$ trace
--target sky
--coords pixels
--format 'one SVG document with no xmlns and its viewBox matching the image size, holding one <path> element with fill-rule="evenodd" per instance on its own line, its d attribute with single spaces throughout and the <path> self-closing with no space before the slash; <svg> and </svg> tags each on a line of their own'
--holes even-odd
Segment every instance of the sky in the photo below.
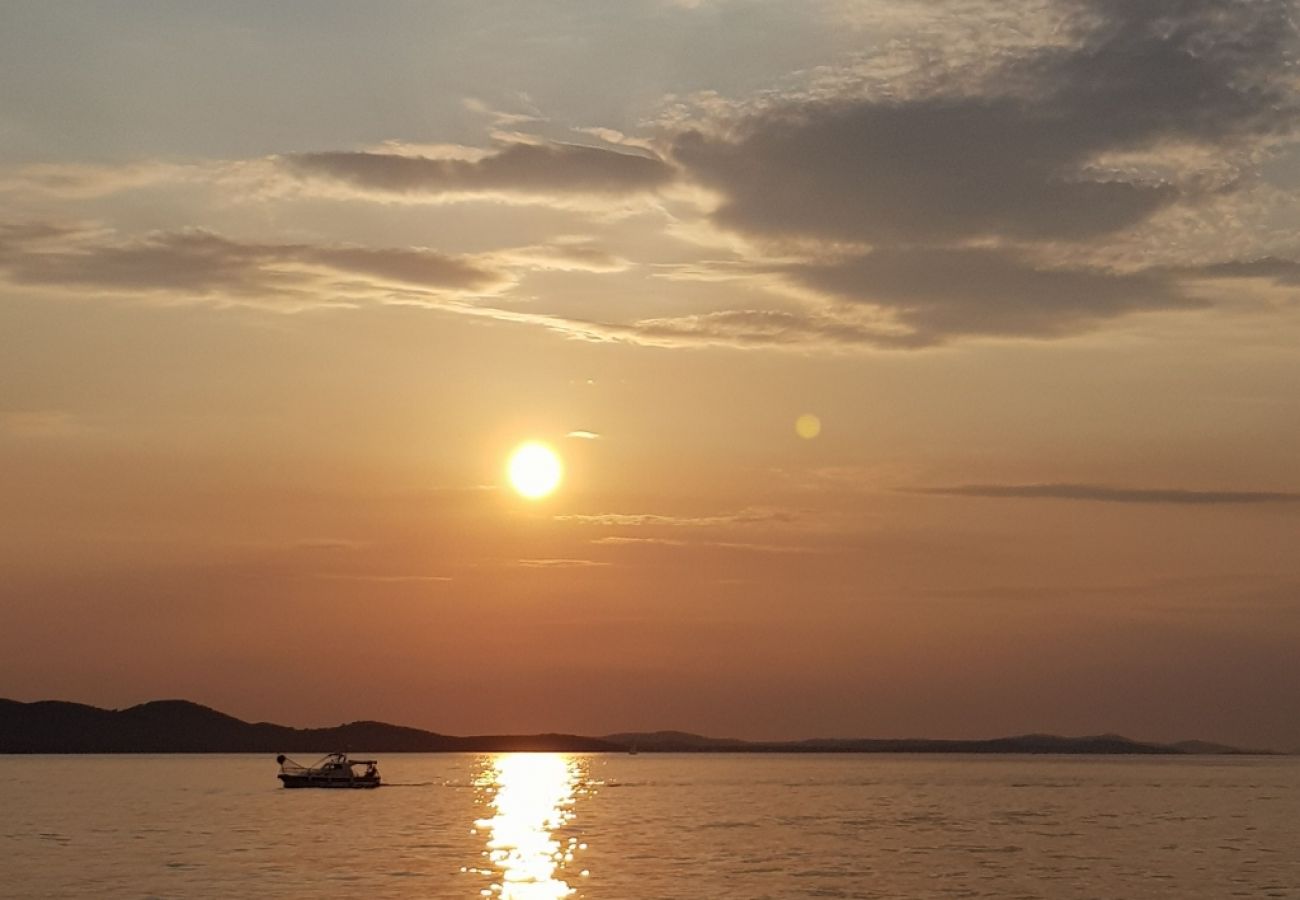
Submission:
<svg viewBox="0 0 1300 900">
<path fill-rule="evenodd" d="M 1296 7 L 1290 0 L 669 0 L 498 2 L 17 2 L 0 13 L 0 697 L 124 705 L 183 696 L 247 719 L 320 726 L 367 717 L 457 734 L 678 729 L 735 737 L 987 737 L 1036 731 L 1300 748 L 1300 161 Z M 506 460 L 527 440 L 549 445 L 564 465 L 559 488 L 536 500 L 511 489 Z"/>
</svg>

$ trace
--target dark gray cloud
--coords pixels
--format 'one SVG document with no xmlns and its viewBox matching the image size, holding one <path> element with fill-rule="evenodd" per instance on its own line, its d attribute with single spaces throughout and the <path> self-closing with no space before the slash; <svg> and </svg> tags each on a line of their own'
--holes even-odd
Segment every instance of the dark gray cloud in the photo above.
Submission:
<svg viewBox="0 0 1300 900">
<path fill-rule="evenodd" d="M 915 342 L 935 342 L 961 335 L 1055 335 L 1136 310 L 1188 308 L 1204 304 L 1183 295 L 1171 277 L 1153 273 L 1122 274 L 1103 270 L 1038 267 L 1009 252 L 983 249 L 887 248 L 844 262 L 790 266 L 785 271 L 791 279 L 830 296 L 892 310 L 897 321 L 911 329 Z"/>
<path fill-rule="evenodd" d="M 1295 84 L 1289 73 L 1296 47 L 1295 3 L 1290 0 L 1073 0 L 1084 36 L 1078 46 L 1021 63 L 1024 75 L 1053 87 L 1042 100 L 1077 127 L 1077 138 L 1091 150 L 1131 149 L 1164 139 L 1201 141 L 1216 144 L 1238 138 L 1287 132 L 1296 125 Z"/>
<path fill-rule="evenodd" d="M 500 275 L 475 262 L 423 248 L 379 248 L 336 246 L 309 246 L 296 249 L 289 245 L 285 249 L 291 259 L 296 258 L 343 272 L 352 273 L 428 288 L 479 289 L 490 287 L 502 280 Z"/>
<path fill-rule="evenodd" d="M 1186 145 L 1226 152 L 1294 130 L 1300 119 L 1290 71 L 1296 45 L 1292 0 L 1060 0 L 1058 7 L 1068 41 L 1028 50 L 965 78 L 863 94 L 823 94 L 802 102 L 767 102 L 730 121 L 677 135 L 670 154 L 689 177 L 716 190 L 721 198 L 713 218 L 725 228 L 768 239 L 791 239 L 783 249 L 822 245 L 830 251 L 778 269 L 786 280 L 830 300 L 823 310 L 806 313 L 737 311 L 640 324 L 647 337 L 695 337 L 743 344 L 821 342 L 924 347 L 967 335 L 1061 337 L 1131 312 L 1201 307 L 1182 287 L 1190 278 L 1263 276 L 1282 281 L 1295 277 L 1290 264 L 1276 260 L 1185 270 L 1158 267 L 1126 272 L 1049 261 L 1041 247 L 1068 241 L 1099 247 L 1202 188 L 1160 180 L 1108 164 L 1118 154 L 1159 154 Z M 845 303 L 882 312 L 903 332 L 883 330 L 842 311 Z M 846 257 L 844 245 L 871 247 Z"/>
<path fill-rule="evenodd" d="M 694 177 L 723 193 L 724 200 L 715 215 L 719 224 L 749 233 L 883 243 L 946 240 L 994 234 L 1022 238 L 1087 238 L 1135 224 L 1177 195 L 1170 186 L 1113 181 L 1101 182 L 1071 177 L 1086 157 L 1086 149 L 1058 134 L 1059 123 L 1038 120 L 1020 101 L 940 99 L 896 104 L 833 102 L 764 114 L 745 123 L 739 139 L 717 139 L 694 131 L 678 137 L 672 154 Z"/>
<path fill-rule="evenodd" d="M 79 232 L 77 228 L 48 222 L 32 221 L 30 222 L 0 222 L 0 260 L 8 258 L 32 245 L 66 238 Z"/>
<path fill-rule="evenodd" d="M 367 152 L 322 152 L 282 156 L 281 163 L 294 175 L 332 180 L 366 191 L 395 194 L 428 195 L 474 193 L 514 193 L 530 195 L 578 194 L 619 195 L 650 191 L 669 183 L 675 170 L 659 158 L 582 145 L 513 143 L 479 159 L 446 159 Z"/>
<path fill-rule="evenodd" d="M 421 248 L 370 248 L 330 245 L 249 243 L 231 240 L 204 230 L 154 233 L 144 238 L 125 242 L 77 239 L 35 247 L 31 238 L 0 240 L 0 268 L 15 283 L 90 287 L 114 291 L 170 291 L 190 294 L 269 295 L 306 288 L 318 277 L 311 270 L 324 270 L 336 276 L 374 279 L 427 289 L 468 290 L 485 289 L 501 282 L 503 276 L 474 262 Z"/>
<path fill-rule="evenodd" d="M 1133 311 L 1204 308 L 1208 302 L 1189 293 L 1183 283 L 1201 278 L 1238 276 L 1237 270 L 1213 266 L 1188 269 L 1153 269 L 1126 273 L 1100 268 L 1061 268 L 1036 263 L 1024 253 L 1004 248 L 890 247 L 830 261 L 812 261 L 775 266 L 751 265 L 747 272 L 774 275 L 819 295 L 825 302 L 792 309 L 736 309 L 639 321 L 625 328 L 636 339 L 652 343 L 677 344 L 715 343 L 746 347 L 859 346 L 906 349 L 935 346 L 959 338 L 976 336 L 1049 337 L 1070 334 Z M 1264 270 L 1276 278 L 1286 271 L 1280 261 L 1269 261 Z"/>
<path fill-rule="evenodd" d="M 1191 278 L 1220 278 L 1224 279 L 1253 278 L 1265 279 L 1279 285 L 1300 286 L 1300 261 L 1275 257 L 1262 257 L 1249 260 L 1231 261 L 1192 268 L 1173 270 L 1179 275 Z"/>
<path fill-rule="evenodd" d="M 220 290 L 238 293 L 265 287 L 277 277 L 263 270 L 280 255 L 272 248 L 237 243 L 208 232 L 198 230 L 153 235 L 143 240 L 126 243 L 74 243 L 58 248 L 12 256 L 6 263 L 9 277 L 16 283 L 88 286 L 116 290 L 178 290 L 196 293 L 205 293 Z"/>
<path fill-rule="evenodd" d="M 1139 504 L 1217 505 L 1283 503 L 1300 502 L 1300 493 L 1285 492 L 1233 491 L 1210 491 L 1177 489 L 1127 488 L 1099 485 L 1063 483 L 1044 483 L 1040 484 L 980 484 L 952 486 L 907 488 L 908 493 L 985 498 L 1047 499 Z"/>
<path fill-rule="evenodd" d="M 1083 0 L 1061 4 L 1079 35 L 1069 47 L 1044 49 L 1003 65 L 988 82 L 955 94 L 880 99 L 848 97 L 761 109 L 721 133 L 693 131 L 678 136 L 671 155 L 696 179 L 722 192 L 718 222 L 749 233 L 887 243 L 944 241 L 993 235 L 1027 239 L 1082 239 L 1112 233 L 1139 222 L 1179 196 L 1174 187 L 1113 173 L 1089 174 L 1088 165 L 1107 152 L 1153 149 L 1166 142 L 1226 143 L 1290 130 L 1296 123 L 1297 103 L 1283 77 L 1295 43 L 1291 0 Z"/>
</svg>

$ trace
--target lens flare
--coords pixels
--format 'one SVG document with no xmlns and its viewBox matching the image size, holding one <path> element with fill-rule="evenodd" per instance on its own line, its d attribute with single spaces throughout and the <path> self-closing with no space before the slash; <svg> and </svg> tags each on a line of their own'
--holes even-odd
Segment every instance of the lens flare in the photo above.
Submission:
<svg viewBox="0 0 1300 900">
<path fill-rule="evenodd" d="M 822 425 L 818 416 L 808 413 L 798 417 L 795 424 L 795 431 L 802 438 L 809 440 L 816 438 L 820 433 Z"/>
</svg>

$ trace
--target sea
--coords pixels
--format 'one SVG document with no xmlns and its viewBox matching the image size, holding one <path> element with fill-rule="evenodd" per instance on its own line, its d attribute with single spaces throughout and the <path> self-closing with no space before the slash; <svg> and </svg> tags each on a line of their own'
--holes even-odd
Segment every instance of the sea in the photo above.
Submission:
<svg viewBox="0 0 1300 900">
<path fill-rule="evenodd" d="M 496 898 L 500 900 L 887 898 L 1041 898 L 1045 900 L 1300 898 L 1300 757 L 1114 757 L 698 754 L 694 755 L 382 754 L 379 766 L 387 784 L 378 790 L 286 790 L 279 786 L 273 757 L 242 755 L 9 756 L 0 765 L 0 896 L 8 898 Z"/>
</svg>

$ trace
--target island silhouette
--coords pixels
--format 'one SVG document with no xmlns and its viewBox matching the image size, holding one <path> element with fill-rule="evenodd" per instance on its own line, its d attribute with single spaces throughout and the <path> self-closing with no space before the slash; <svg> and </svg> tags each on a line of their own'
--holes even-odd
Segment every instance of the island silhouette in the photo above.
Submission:
<svg viewBox="0 0 1300 900">
<path fill-rule="evenodd" d="M 264 722 L 251 723 L 187 700 L 156 700 L 116 711 L 68 701 L 24 702 L 0 699 L 0 754 L 143 753 L 258 753 L 347 751 L 400 752 L 681 752 L 883 753 L 1118 754 L 1134 755 L 1238 754 L 1259 752 L 1199 741 L 1164 744 L 1138 741 L 1112 734 L 1079 737 L 1033 734 L 979 740 L 911 739 L 810 739 L 794 741 L 752 741 L 710 737 L 678 731 L 628 732 L 595 737 L 565 734 L 455 736 L 375 721 L 358 721 L 327 728 L 299 728 Z"/>
</svg>

